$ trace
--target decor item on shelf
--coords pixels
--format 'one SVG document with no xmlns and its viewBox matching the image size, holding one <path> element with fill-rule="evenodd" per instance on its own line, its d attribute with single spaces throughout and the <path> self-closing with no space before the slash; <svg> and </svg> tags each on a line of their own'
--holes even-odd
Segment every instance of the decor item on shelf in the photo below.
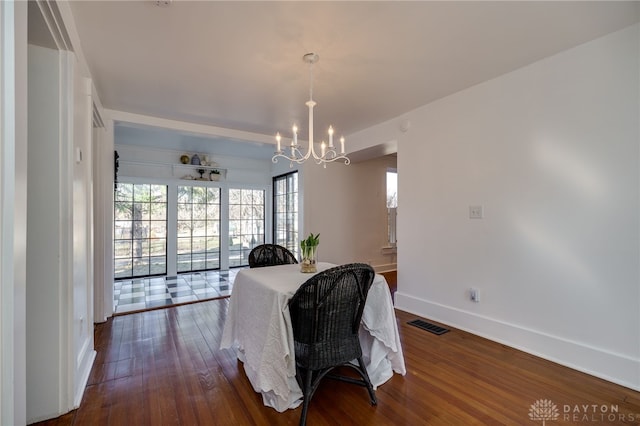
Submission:
<svg viewBox="0 0 640 426">
<path fill-rule="evenodd" d="M 199 169 L 196 171 L 200 174 L 200 178 L 197 179 L 199 180 L 206 180 L 203 176 L 205 172 L 205 169 Z"/>
<path fill-rule="evenodd" d="M 117 190 L 118 184 L 118 179 L 119 161 L 119 155 L 117 151 L 114 151 L 114 191 Z"/>
<path fill-rule="evenodd" d="M 214 169 L 210 171 L 209 179 L 212 181 L 219 181 L 220 177 L 220 171 L 216 169 Z"/>
<path fill-rule="evenodd" d="M 331 125 L 328 130 L 329 140 L 328 145 L 322 140 L 320 156 L 316 153 L 314 147 L 313 124 L 313 107 L 317 104 L 313 99 L 313 65 L 318 62 L 319 56 L 314 53 L 308 53 L 303 56 L 303 61 L 309 64 L 310 82 L 310 99 L 306 103 L 309 110 L 309 122 L 308 129 L 309 133 L 308 142 L 308 151 L 303 155 L 298 144 L 297 137 L 298 127 L 294 124 L 293 129 L 293 137 L 289 146 L 290 154 L 286 154 L 281 145 L 281 137 L 279 132 L 276 136 L 276 151 L 272 159 L 272 163 L 277 163 L 278 158 L 282 157 L 290 161 L 292 167 L 294 162 L 301 164 L 311 157 L 312 155 L 316 164 L 322 164 L 326 169 L 326 163 L 333 162 L 338 160 L 343 161 L 345 165 L 350 165 L 350 160 L 345 154 L 345 141 L 344 137 L 340 137 L 340 153 L 338 154 L 334 146 L 333 139 L 334 130 Z"/>
<path fill-rule="evenodd" d="M 317 248 L 319 244 L 319 234 L 315 235 L 311 233 L 306 239 L 301 241 L 301 251 L 302 255 L 301 266 L 301 273 L 313 273 L 317 272 Z"/>
<path fill-rule="evenodd" d="M 191 159 L 191 165 L 201 165 L 199 156 L 197 155 L 199 154 L 194 154 Z"/>
<path fill-rule="evenodd" d="M 183 164 L 188 164 L 190 163 L 190 159 L 188 155 L 184 154 L 180 157 L 180 162 Z"/>
</svg>

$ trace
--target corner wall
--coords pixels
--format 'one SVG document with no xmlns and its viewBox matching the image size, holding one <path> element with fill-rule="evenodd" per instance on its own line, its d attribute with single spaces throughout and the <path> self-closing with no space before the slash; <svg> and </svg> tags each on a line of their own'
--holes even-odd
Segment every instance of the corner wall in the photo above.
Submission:
<svg viewBox="0 0 640 426">
<path fill-rule="evenodd" d="M 355 262 L 368 263 L 375 267 L 389 269 L 395 265 L 395 254 L 384 254 L 381 249 L 388 245 L 387 238 L 386 169 L 396 167 L 396 157 L 386 156 L 375 159 L 346 165 L 333 163 L 328 164 L 326 169 L 309 160 L 302 166 L 304 178 L 304 227 L 300 237 L 304 238 L 310 233 L 321 233 L 318 254 L 319 260 L 340 264 Z"/>
<path fill-rule="evenodd" d="M 640 390 L 640 277 L 638 262 L 640 255 L 640 126 L 640 28 L 637 24 L 427 105 L 402 116 L 411 121 L 411 128 L 405 135 L 396 130 L 400 117 L 352 136 L 351 140 L 378 140 L 378 135 L 397 136 L 401 202 L 398 214 L 399 247 L 397 308 L 449 324 L 628 387 Z M 469 219 L 469 206 L 484 206 L 483 219 Z M 468 299 L 471 286 L 480 289 L 480 303 Z"/>
</svg>

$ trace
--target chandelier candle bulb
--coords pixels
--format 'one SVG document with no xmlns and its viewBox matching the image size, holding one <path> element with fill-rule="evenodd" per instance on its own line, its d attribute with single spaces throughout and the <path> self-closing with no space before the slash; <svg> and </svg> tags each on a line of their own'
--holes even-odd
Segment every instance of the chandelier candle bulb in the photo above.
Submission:
<svg viewBox="0 0 640 426">
<path fill-rule="evenodd" d="M 333 135 L 334 131 L 331 125 L 328 130 L 329 138 L 329 147 L 332 148 L 333 148 Z"/>
<path fill-rule="evenodd" d="M 293 131 L 293 138 L 292 145 L 297 145 L 297 133 L 298 129 L 296 125 L 294 125 L 292 129 Z"/>
<path fill-rule="evenodd" d="M 324 141 L 322 141 L 321 144 L 321 157 L 324 157 L 325 155 L 326 145 Z"/>
<path fill-rule="evenodd" d="M 341 154 L 345 155 L 345 141 L 344 137 L 341 137 L 340 141 L 341 145 Z"/>
<path fill-rule="evenodd" d="M 277 152 L 280 153 L 281 151 L 281 137 L 279 133 L 279 131 L 276 136 L 277 148 Z"/>
</svg>

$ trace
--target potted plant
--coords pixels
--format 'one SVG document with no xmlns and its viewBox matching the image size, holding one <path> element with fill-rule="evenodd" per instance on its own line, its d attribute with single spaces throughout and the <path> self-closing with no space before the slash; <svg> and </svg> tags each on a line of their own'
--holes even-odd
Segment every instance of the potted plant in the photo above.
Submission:
<svg viewBox="0 0 640 426">
<path fill-rule="evenodd" d="M 210 171 L 210 175 L 209 177 L 211 181 L 219 181 L 220 177 L 220 171 L 217 169 L 213 169 Z"/>
<path fill-rule="evenodd" d="M 316 236 L 311 232 L 306 239 L 301 241 L 301 252 L 302 256 L 301 267 L 301 272 L 306 273 L 313 273 L 317 272 L 317 248 L 319 244 L 319 232 Z"/>
</svg>

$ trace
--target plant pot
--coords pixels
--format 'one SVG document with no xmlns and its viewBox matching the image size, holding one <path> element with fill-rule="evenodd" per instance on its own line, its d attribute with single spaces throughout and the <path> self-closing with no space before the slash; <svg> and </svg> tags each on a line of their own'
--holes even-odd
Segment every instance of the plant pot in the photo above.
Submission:
<svg viewBox="0 0 640 426">
<path fill-rule="evenodd" d="M 301 267 L 301 273 L 317 273 L 317 247 L 307 248 L 307 253 L 303 253 L 302 259 L 300 263 Z"/>
</svg>

